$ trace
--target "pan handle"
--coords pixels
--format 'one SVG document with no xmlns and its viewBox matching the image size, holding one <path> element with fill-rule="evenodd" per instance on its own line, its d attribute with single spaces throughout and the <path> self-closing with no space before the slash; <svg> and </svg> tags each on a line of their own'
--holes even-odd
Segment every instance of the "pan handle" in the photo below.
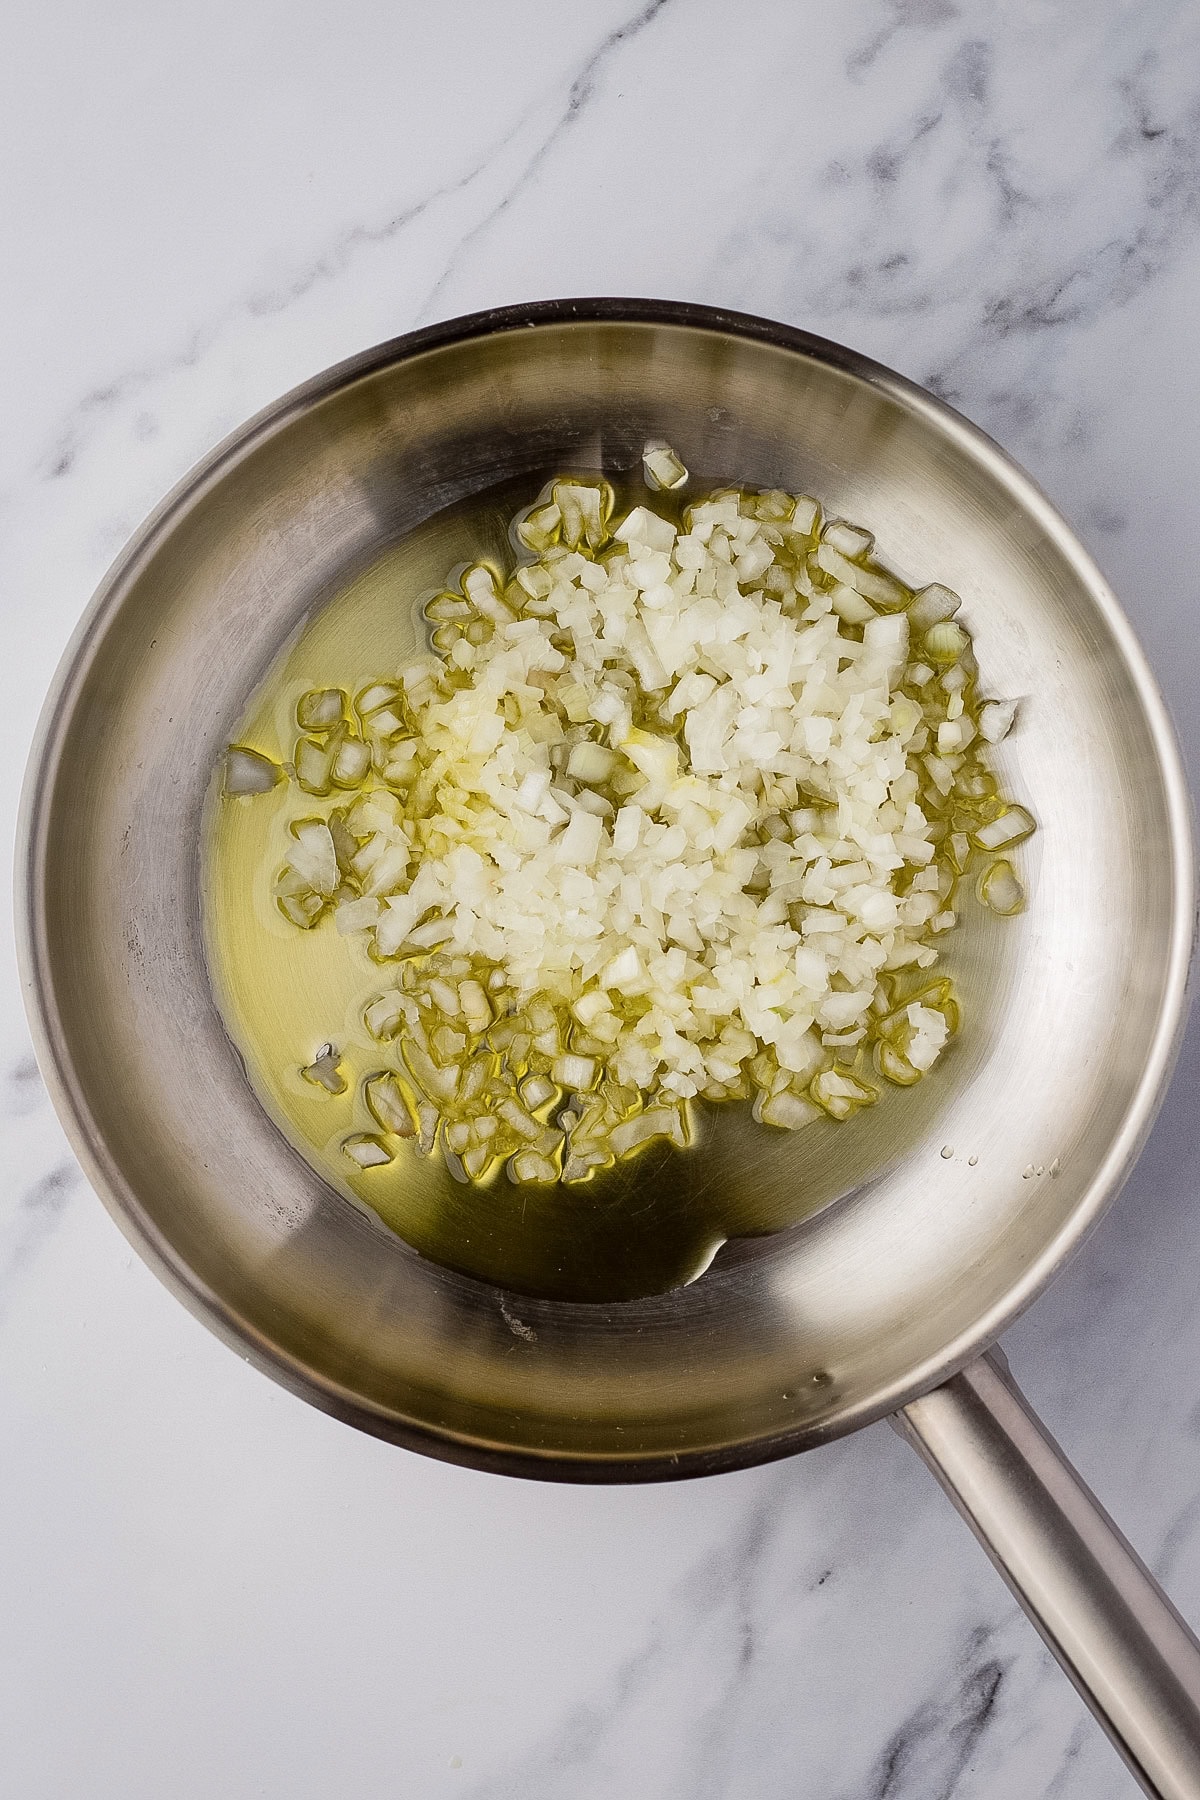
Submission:
<svg viewBox="0 0 1200 1800">
<path fill-rule="evenodd" d="M 1200 1644 L 1025 1401 L 999 1352 L 993 1350 L 944 1384 L 900 1410 L 894 1422 L 933 1471 L 1148 1794 L 1159 1800 L 1200 1800 Z"/>
</svg>

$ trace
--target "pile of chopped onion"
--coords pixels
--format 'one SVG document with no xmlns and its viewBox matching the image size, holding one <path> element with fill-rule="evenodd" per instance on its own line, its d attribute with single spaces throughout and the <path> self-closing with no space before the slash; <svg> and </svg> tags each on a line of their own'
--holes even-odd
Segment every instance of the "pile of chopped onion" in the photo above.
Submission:
<svg viewBox="0 0 1200 1800">
<path fill-rule="evenodd" d="M 908 1086 L 931 1069 L 959 1024 L 951 983 L 932 974 L 967 866 L 985 860 L 976 890 L 998 913 L 1018 910 L 1024 896 L 1005 852 L 1034 828 L 1030 815 L 1001 796 L 986 753 L 1012 726 L 1014 706 L 978 697 L 976 663 L 955 595 L 940 585 L 913 592 L 874 559 L 872 535 L 786 492 L 720 491 L 688 507 L 681 526 L 644 504 L 616 519 L 606 481 L 563 478 L 513 526 L 523 554 L 511 572 L 479 563 L 426 605 L 434 652 L 351 697 L 335 688 L 305 694 L 296 712 L 302 735 L 284 772 L 244 746 L 230 747 L 226 791 L 264 793 L 283 772 L 315 801 L 291 826 L 292 850 L 275 886 L 279 906 L 294 925 L 361 935 L 394 978 L 365 1011 L 366 1028 L 391 1057 L 364 1095 L 379 1132 L 347 1137 L 345 1154 L 362 1169 L 390 1162 L 405 1138 L 430 1153 L 439 1142 L 455 1174 L 480 1180 L 504 1158 L 516 1182 L 578 1181 L 654 1139 L 687 1145 L 689 1101 L 751 1100 L 759 1122 L 793 1130 L 823 1116 L 841 1120 L 878 1098 L 880 1080 Z M 688 472 L 668 445 L 649 445 L 643 458 L 648 488 L 678 488 Z M 337 1053 L 327 1044 L 304 1074 L 337 1095 Z"/>
</svg>

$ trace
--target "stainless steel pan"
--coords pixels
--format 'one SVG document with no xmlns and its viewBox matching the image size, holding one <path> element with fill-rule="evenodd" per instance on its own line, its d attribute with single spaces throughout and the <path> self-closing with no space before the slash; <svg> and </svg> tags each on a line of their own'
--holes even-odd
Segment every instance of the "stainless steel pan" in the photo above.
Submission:
<svg viewBox="0 0 1200 1800">
<path fill-rule="evenodd" d="M 365 353 L 286 397 L 222 445 L 165 503 L 119 560 L 82 623 L 49 699 L 26 791 L 20 864 L 25 982 L 44 1069 L 84 1167 L 134 1245 L 198 1316 L 294 1391 L 351 1423 L 413 1448 L 499 1472 L 586 1481 L 634 1481 L 700 1474 L 787 1455 L 894 1412 L 970 1521 L 1150 1793 L 1200 1797 L 1200 1650 L 1022 1402 L 988 1346 L 1060 1267 L 1117 1192 L 1142 1142 L 1168 1075 L 1183 1014 L 1194 905 L 1187 797 L 1169 724 L 1139 648 L 1104 580 L 1051 505 L 994 444 L 930 395 L 845 349 L 760 320 L 660 302 L 587 301 L 530 306 L 443 324 Z M 963 1042 L 913 1101 L 910 1143 L 875 1140 L 848 1193 L 790 1232 L 731 1247 L 696 1284 L 659 1297 L 610 1305 L 517 1298 L 422 1259 L 326 1187 L 282 1138 L 255 1099 L 213 1004 L 198 932 L 199 814 L 214 762 L 265 665 L 310 611 L 418 523 L 497 484 L 573 466 L 634 467 L 646 436 L 665 437 L 710 478 L 808 489 L 872 527 L 904 573 L 959 588 L 993 687 L 1025 698 L 1006 773 L 1042 824 L 1029 850 L 1029 911 L 976 937 L 959 975 L 969 1008 Z M 712 1153 L 715 1177 L 785 1191 L 803 1170 L 801 1140 L 730 1129 Z"/>
</svg>

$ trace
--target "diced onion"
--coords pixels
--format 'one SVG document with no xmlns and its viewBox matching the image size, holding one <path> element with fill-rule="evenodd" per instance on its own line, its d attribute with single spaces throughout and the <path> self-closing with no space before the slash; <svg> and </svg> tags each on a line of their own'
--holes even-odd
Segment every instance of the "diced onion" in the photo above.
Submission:
<svg viewBox="0 0 1200 1800">
<path fill-rule="evenodd" d="M 950 619 L 961 609 L 961 599 L 953 591 L 939 584 L 932 584 L 916 594 L 908 610 L 911 628 L 915 632 L 926 631 L 939 622 Z"/>
<path fill-rule="evenodd" d="M 851 624 L 862 624 L 876 615 L 871 605 L 855 587 L 843 584 L 836 588 L 833 593 L 833 609 L 842 620 Z"/>
<path fill-rule="evenodd" d="M 927 1072 L 942 1051 L 949 1034 L 946 1018 L 941 1011 L 915 1003 L 906 1008 L 910 1031 L 906 1052 L 909 1063 L 921 1073 Z"/>
<path fill-rule="evenodd" d="M 577 780 L 587 782 L 603 782 L 611 774 L 616 761 L 615 753 L 602 745 L 586 741 L 573 746 L 567 764 L 567 774 Z"/>
<path fill-rule="evenodd" d="M 242 745 L 230 745 L 225 756 L 224 790 L 227 795 L 256 795 L 270 791 L 280 780 L 283 771 L 278 765 L 262 754 Z"/>
<path fill-rule="evenodd" d="M 440 1116 L 436 1106 L 427 1101 L 422 1101 L 417 1106 L 418 1129 L 417 1148 L 424 1154 L 431 1154 L 435 1146 L 440 1120 Z"/>
<path fill-rule="evenodd" d="M 722 490 L 670 518 L 644 504 L 617 518 L 607 482 L 566 476 L 513 524 L 513 540 L 532 556 L 511 572 L 478 561 L 424 606 L 435 650 L 357 692 L 316 688 L 300 699 L 292 774 L 323 816 L 297 819 L 275 895 L 287 918 L 307 930 L 331 913 L 339 933 L 364 936 L 376 961 L 394 959 L 395 985 L 367 1004 L 362 1021 L 396 1066 L 366 1078 L 365 1101 L 382 1134 L 346 1137 L 343 1151 L 364 1169 L 391 1158 L 397 1137 L 430 1154 L 441 1137 L 455 1179 L 481 1180 L 503 1160 L 513 1181 L 579 1183 L 654 1139 L 685 1147 L 691 1100 L 749 1098 L 760 1123 L 791 1131 L 822 1117 L 844 1120 L 879 1097 L 874 1078 L 907 1087 L 935 1066 L 958 1027 L 952 989 L 925 976 L 957 921 L 955 886 L 977 855 L 1011 846 L 1035 828 L 1031 814 L 1000 795 L 985 751 L 1012 726 L 1014 703 L 978 699 L 977 669 L 957 594 L 934 583 L 915 593 L 874 561 L 874 538 L 805 496 Z M 268 792 L 280 769 L 237 744 L 226 753 L 227 792 Z M 978 881 L 978 896 L 996 911 L 1017 910 L 1024 896 L 1009 863 L 993 860 Z M 666 444 L 646 444 L 643 464 L 649 487 L 680 487 L 688 471 Z"/>
<path fill-rule="evenodd" d="M 596 1059 L 580 1055 L 565 1055 L 554 1059 L 550 1073 L 553 1081 L 563 1087 L 585 1093 L 593 1084 L 598 1073 Z"/>
<path fill-rule="evenodd" d="M 688 478 L 688 470 L 674 450 L 664 443 L 646 444 L 643 453 L 643 466 L 648 484 L 658 489 L 669 490 L 682 486 Z"/>
<path fill-rule="evenodd" d="M 999 817 L 979 828 L 974 834 L 976 843 L 983 849 L 994 850 L 1016 843 L 1033 832 L 1035 823 L 1031 816 L 1022 806 L 1011 806 Z"/>
<path fill-rule="evenodd" d="M 308 691 L 299 701 L 296 708 L 296 720 L 302 731 L 324 731 L 332 728 L 343 719 L 346 706 L 346 696 L 339 688 Z"/>
<path fill-rule="evenodd" d="M 933 624 L 925 633 L 922 646 L 935 662 L 955 661 L 965 650 L 969 641 L 965 632 L 951 618 Z"/>
<path fill-rule="evenodd" d="M 796 1130 L 822 1117 L 822 1109 L 807 1098 L 788 1089 L 783 1089 L 778 1094 L 766 1095 L 760 1094 L 752 1110 L 756 1121 L 787 1130 Z"/>
<path fill-rule="evenodd" d="M 612 491 L 606 482 L 587 482 L 558 481 L 553 487 L 553 501 L 560 511 L 563 542 L 574 549 L 582 543 L 593 549 L 598 548 L 604 540 L 612 505 Z"/>
<path fill-rule="evenodd" d="M 335 1096 L 343 1094 L 348 1085 L 340 1070 L 340 1059 L 336 1047 L 327 1043 L 318 1053 L 311 1064 L 302 1068 L 301 1073 L 305 1079 Z"/>
<path fill-rule="evenodd" d="M 562 524 L 562 513 L 559 505 L 551 503 L 531 510 L 516 526 L 517 534 L 527 547 L 536 552 L 545 551 L 558 540 Z"/>
<path fill-rule="evenodd" d="M 396 1076 L 384 1073 L 369 1079 L 365 1085 L 365 1093 L 368 1105 L 373 1115 L 383 1129 L 392 1135 L 408 1138 L 415 1136 L 416 1126 L 412 1113 Z"/>
<path fill-rule="evenodd" d="M 323 820 L 305 820 L 292 827 L 293 844 L 289 854 L 289 867 L 308 884 L 315 893 L 324 896 L 331 896 L 339 885 L 340 877 L 335 849 L 328 825 Z"/>
<path fill-rule="evenodd" d="M 331 772 L 333 783 L 343 787 L 355 787 L 362 781 L 371 767 L 371 751 L 369 745 L 357 738 L 347 736 L 338 747 L 334 756 Z"/>
<path fill-rule="evenodd" d="M 557 1089 L 554 1081 L 544 1076 L 532 1075 L 521 1081 L 519 1092 L 522 1103 L 532 1113 L 555 1096 Z"/>
<path fill-rule="evenodd" d="M 643 1144 L 657 1138 L 665 1138 L 680 1148 L 686 1147 L 687 1137 L 681 1111 L 678 1107 L 652 1107 L 614 1128 L 609 1135 L 609 1144 L 617 1157 L 623 1156 Z"/>
<path fill-rule="evenodd" d="M 342 1150 L 348 1159 L 364 1170 L 389 1164 L 393 1159 L 392 1153 L 380 1138 L 367 1134 L 356 1134 L 343 1139 Z"/>
<path fill-rule="evenodd" d="M 822 543 L 847 558 L 868 554 L 873 547 L 874 539 L 870 533 L 843 520 L 832 520 L 825 525 L 822 532 Z"/>
<path fill-rule="evenodd" d="M 348 936 L 371 931 L 378 922 L 381 910 L 381 902 L 373 896 L 340 902 L 335 911 L 335 924 L 339 935 Z"/>
<path fill-rule="evenodd" d="M 981 874 L 977 885 L 978 897 L 990 910 L 1002 916 L 1008 916 L 1020 912 L 1025 898 L 1024 889 L 1008 861 L 999 859 L 991 863 Z"/>
<path fill-rule="evenodd" d="M 870 1104 L 877 1098 L 876 1092 L 869 1085 L 842 1071 L 831 1069 L 815 1077 L 810 1085 L 809 1092 L 812 1099 L 835 1119 L 844 1119 L 860 1107 Z"/>
<path fill-rule="evenodd" d="M 549 1157 L 528 1149 L 516 1155 L 509 1165 L 510 1176 L 516 1183 L 541 1185 L 556 1182 L 558 1172 L 555 1162 Z"/>
<path fill-rule="evenodd" d="M 381 1042 L 390 1041 L 398 1032 L 405 1019 L 405 998 L 397 991 L 379 997 L 368 1005 L 364 1014 L 364 1021 L 370 1034 Z"/>
<path fill-rule="evenodd" d="M 357 694 L 355 704 L 360 717 L 368 719 L 374 714 L 392 705 L 397 697 L 397 686 L 390 682 L 374 682 Z M 457 602 L 463 606 L 464 612 L 468 610 L 463 602 Z"/>
<path fill-rule="evenodd" d="M 522 1138 L 534 1139 L 541 1137 L 541 1128 L 537 1121 L 515 1100 L 503 1100 L 497 1108 L 498 1117 Z"/>
<path fill-rule="evenodd" d="M 327 794 L 332 784 L 332 772 L 336 751 L 334 745 L 322 743 L 313 738 L 302 738 L 297 743 L 294 753 L 294 764 L 297 781 L 302 788 L 313 794 Z"/>
<path fill-rule="evenodd" d="M 1013 724 L 1018 706 L 1015 701 L 1004 702 L 994 701 L 987 703 L 980 708 L 978 723 L 979 734 L 986 742 L 994 744 L 1002 740 L 1009 732 Z"/>
</svg>

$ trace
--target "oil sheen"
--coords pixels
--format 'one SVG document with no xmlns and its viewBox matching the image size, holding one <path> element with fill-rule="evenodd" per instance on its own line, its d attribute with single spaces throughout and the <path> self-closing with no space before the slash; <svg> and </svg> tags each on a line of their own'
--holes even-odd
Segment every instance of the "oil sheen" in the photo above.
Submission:
<svg viewBox="0 0 1200 1800">
<path fill-rule="evenodd" d="M 421 1256 L 513 1291 L 578 1301 L 611 1302 L 666 1291 L 701 1275 L 727 1240 L 757 1238 L 793 1226 L 889 1163 L 924 1130 L 935 1093 L 892 1092 L 845 1128 L 822 1120 L 793 1135 L 753 1124 L 747 1105 L 691 1103 L 692 1146 L 685 1153 L 661 1142 L 581 1184 L 518 1188 L 500 1170 L 484 1185 L 456 1181 L 438 1154 L 423 1156 L 407 1142 L 388 1166 L 361 1170 L 339 1148 L 349 1133 L 376 1129 L 362 1097 L 363 1079 L 392 1065 L 389 1052 L 366 1031 L 362 1009 L 392 981 L 356 937 L 341 937 L 328 917 L 311 931 L 300 931 L 279 913 L 272 881 L 285 860 L 290 821 L 326 814 L 346 796 L 314 797 L 283 781 L 265 795 L 226 797 L 217 772 L 207 802 L 203 849 L 203 918 L 208 967 L 222 1016 L 261 1104 L 332 1190 L 329 1203 L 363 1206 Z M 509 519 L 533 497 L 530 483 L 439 514 L 401 541 L 314 613 L 277 657 L 229 737 L 281 763 L 290 761 L 297 736 L 295 704 L 310 689 L 336 686 L 353 693 L 428 648 L 422 604 L 446 584 L 447 573 L 481 558 L 509 561 Z M 300 1073 L 327 1041 L 338 1047 L 347 1091 L 333 1096 Z M 397 1248 L 381 1235 L 381 1256 Z"/>
</svg>

